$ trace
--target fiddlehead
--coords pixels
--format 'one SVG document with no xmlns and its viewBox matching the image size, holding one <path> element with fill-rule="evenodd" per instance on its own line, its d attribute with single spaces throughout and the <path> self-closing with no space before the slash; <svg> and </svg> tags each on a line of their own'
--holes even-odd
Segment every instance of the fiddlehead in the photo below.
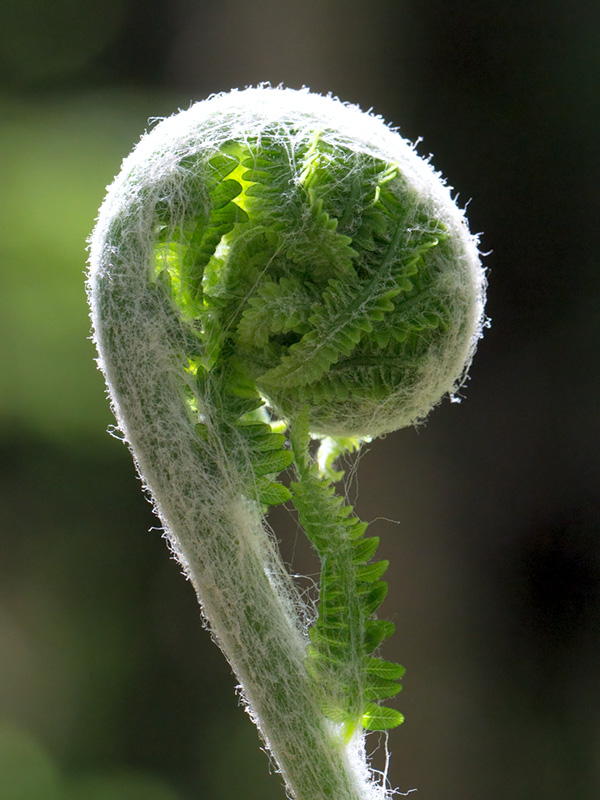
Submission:
<svg viewBox="0 0 600 800">
<path fill-rule="evenodd" d="M 250 711 L 296 800 L 361 800 L 386 794 L 369 780 L 362 753 L 362 728 L 381 729 L 400 723 L 401 714 L 379 704 L 397 692 L 403 668 L 378 657 L 376 650 L 394 626 L 374 617 L 387 589 L 382 577 L 388 562 L 373 560 L 378 542 L 333 490 L 334 455 L 369 438 L 422 419 L 443 394 L 460 386 L 480 332 L 484 284 L 475 242 L 444 186 L 403 140 L 376 119 L 330 99 L 288 90 L 254 89 L 213 98 L 163 122 L 137 146 L 108 193 L 93 236 L 89 288 L 95 337 L 116 415 L 171 542 L 196 589 L 207 622 L 239 678 Z M 306 613 L 261 519 L 269 506 L 291 499 L 322 563 L 319 615 L 306 634 Z M 326 438 L 329 456 L 314 460 L 310 448 L 311 434 Z M 289 489 L 278 477 L 289 465 L 295 472 Z"/>
</svg>

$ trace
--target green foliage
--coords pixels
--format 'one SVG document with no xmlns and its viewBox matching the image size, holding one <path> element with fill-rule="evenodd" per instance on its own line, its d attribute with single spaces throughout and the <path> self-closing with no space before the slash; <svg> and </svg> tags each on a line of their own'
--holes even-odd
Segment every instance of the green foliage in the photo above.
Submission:
<svg viewBox="0 0 600 800">
<path fill-rule="evenodd" d="M 335 721 L 343 723 L 347 735 L 351 735 L 359 724 L 374 731 L 394 727 L 404 720 L 398 711 L 378 706 L 378 702 L 394 696 L 402 689 L 398 681 L 405 671 L 402 667 L 371 656 L 381 643 L 395 631 L 392 622 L 372 618 L 387 594 L 387 585 L 381 578 L 390 563 L 386 560 L 372 562 L 379 543 L 379 537 L 365 537 L 367 525 L 352 514 L 352 507 L 337 495 L 329 479 L 321 474 L 317 463 L 311 461 L 309 451 L 308 413 L 304 411 L 295 422 L 291 437 L 298 479 L 291 484 L 293 502 L 304 530 L 318 553 L 322 565 L 317 623 L 309 631 L 311 644 L 307 666 L 319 689 L 324 712 Z"/>
<path fill-rule="evenodd" d="M 267 507 L 284 503 L 292 497 L 288 488 L 274 479 L 293 462 L 293 454 L 286 447 L 287 441 L 285 435 L 276 431 L 263 420 L 262 410 L 264 403 L 259 394 L 245 376 L 238 363 L 233 359 L 223 367 L 210 371 L 200 368 L 196 379 L 202 395 L 211 397 L 215 411 L 211 426 L 203 422 L 196 423 L 196 430 L 201 441 L 206 441 L 217 447 L 223 447 L 232 454 L 240 454 L 241 460 L 238 467 L 247 496 Z"/>
<path fill-rule="evenodd" d="M 380 704 L 400 692 L 403 668 L 376 656 L 379 646 L 394 632 L 394 624 L 375 616 L 388 591 L 383 577 L 389 561 L 375 559 L 379 538 L 366 536 L 366 528 L 332 486 L 344 474 L 335 468 L 336 458 L 361 446 L 358 439 L 330 439 L 322 443 L 317 462 L 310 453 L 311 404 L 345 400 L 354 389 L 344 370 L 354 364 L 377 364 L 378 374 L 371 378 L 368 390 L 374 398 L 384 398 L 395 381 L 384 371 L 402 368 L 403 353 L 429 345 L 428 335 L 444 325 L 445 308 L 430 300 L 437 267 L 429 256 L 446 237 L 442 224 L 414 217 L 415 198 L 400 178 L 397 167 L 374 158 L 333 147 L 316 134 L 310 139 L 285 135 L 275 128 L 264 130 L 259 139 L 226 143 L 204 163 L 194 156 L 179 164 L 187 183 L 202 198 L 186 216 L 171 223 L 166 206 L 157 209 L 156 284 L 178 306 L 190 329 L 189 369 L 195 374 L 199 397 L 209 398 L 210 420 L 199 407 L 196 428 L 200 443 L 222 447 L 230 454 L 247 496 L 266 508 L 292 499 L 301 524 L 322 561 L 318 615 L 309 632 L 307 667 L 327 716 L 343 725 L 346 737 L 359 727 L 380 731 L 402 723 L 402 714 Z M 261 391 L 291 419 L 290 442 L 267 412 Z M 296 475 L 289 489 L 278 478 L 291 465 Z"/>
<path fill-rule="evenodd" d="M 402 715 L 386 705 L 400 690 L 401 667 L 379 657 L 379 648 L 394 631 L 394 624 L 377 616 L 387 593 L 387 560 L 377 557 L 378 543 L 332 484 L 341 476 L 336 459 L 365 440 L 414 423 L 463 380 L 480 329 L 484 284 L 475 243 L 445 188 L 406 143 L 378 121 L 332 99 L 261 87 L 210 99 L 158 126 L 130 156 L 104 202 L 91 242 L 90 295 L 96 342 L 114 406 L 174 549 L 192 579 L 214 635 L 228 657 L 249 707 L 294 797 L 359 799 L 390 792 L 374 785 L 360 747 L 363 729 L 385 730 L 402 722 Z M 321 562 L 318 607 L 305 635 L 307 608 L 270 537 L 263 517 L 271 506 L 290 500 Z M 349 742 L 363 766 L 347 759 Z"/>
<path fill-rule="evenodd" d="M 437 269 L 429 254 L 447 237 L 443 225 L 422 215 L 415 218 L 416 198 L 400 178 L 397 166 L 326 143 L 318 133 L 310 139 L 289 137 L 275 127 L 244 143 L 228 142 L 205 163 L 188 156 L 180 166 L 187 186 L 205 199 L 181 222 L 169 225 L 166 207 L 157 209 L 159 232 L 156 254 L 157 274 L 166 273 L 180 310 L 192 320 L 201 345 L 201 363 L 209 370 L 217 365 L 221 349 L 228 344 L 244 363 L 249 376 L 286 416 L 293 416 L 303 407 L 346 400 L 359 380 L 375 400 L 383 399 L 399 381 L 402 370 L 428 347 L 436 329 L 444 329 L 447 312 L 433 291 Z"/>
</svg>

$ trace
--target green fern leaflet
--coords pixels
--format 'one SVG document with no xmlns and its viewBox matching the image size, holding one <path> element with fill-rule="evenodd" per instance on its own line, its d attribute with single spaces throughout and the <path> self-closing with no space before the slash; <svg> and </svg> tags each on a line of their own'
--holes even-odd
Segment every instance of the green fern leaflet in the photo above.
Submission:
<svg viewBox="0 0 600 800">
<path fill-rule="evenodd" d="M 258 138 L 226 143 L 204 163 L 189 156 L 181 166 L 189 183 L 197 182 L 202 202 L 169 225 L 167 209 L 157 207 L 156 284 L 175 303 L 188 323 L 187 364 L 207 409 L 192 407 L 199 443 L 240 455 L 229 463 L 244 485 L 246 496 L 266 509 L 292 499 L 300 521 L 322 564 L 317 619 L 310 629 L 306 667 L 317 689 L 324 715 L 342 725 L 346 738 L 358 729 L 384 730 L 402 723 L 402 714 L 382 704 L 401 690 L 402 667 L 377 656 L 379 647 L 394 631 L 393 623 L 376 617 L 388 589 L 383 577 L 389 562 L 375 559 L 379 538 L 366 535 L 367 525 L 356 518 L 350 505 L 335 494 L 335 459 L 357 440 L 332 439 L 328 458 L 321 465 L 309 455 L 311 420 L 327 414 L 333 417 L 356 396 L 362 402 L 360 384 L 368 384 L 371 397 L 381 402 L 393 391 L 400 374 L 445 328 L 448 311 L 434 291 L 438 252 L 447 235 L 442 224 L 414 214 L 415 197 L 405 186 L 397 167 L 368 155 L 333 147 L 318 132 L 303 140 L 266 127 Z M 295 475 L 289 489 L 279 476 L 291 466 Z"/>
</svg>

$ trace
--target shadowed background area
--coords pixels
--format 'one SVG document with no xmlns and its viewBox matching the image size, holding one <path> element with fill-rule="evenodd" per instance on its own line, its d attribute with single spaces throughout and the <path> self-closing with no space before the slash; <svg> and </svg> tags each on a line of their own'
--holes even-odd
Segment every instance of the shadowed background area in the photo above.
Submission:
<svg viewBox="0 0 600 800">
<path fill-rule="evenodd" d="M 276 800 L 285 796 L 234 693 L 235 680 L 201 624 L 193 592 L 166 550 L 125 448 L 105 432 L 112 422 L 90 340 L 83 282 L 87 238 L 106 187 L 151 117 L 167 115 L 211 93 L 265 81 L 331 93 L 379 113 L 428 154 L 469 206 L 470 227 L 482 235 L 490 282 L 488 312 L 495 322 L 479 348 L 461 406 L 444 402 L 426 425 L 375 441 L 358 466 L 357 509 L 383 539 L 379 550 L 392 561 L 385 611 L 398 628 L 383 654 L 406 665 L 405 690 L 394 703 L 406 714 L 406 724 L 390 733 L 390 782 L 404 791 L 418 787 L 420 800 L 566 800 L 593 800 L 600 795 L 600 538 L 598 389 L 599 305 L 597 254 L 600 102 L 600 9 L 592 0 L 534 2 L 307 0 L 95 0 L 0 0 L 0 505 L 0 796 L 5 800 Z M 308 574 L 316 569 L 289 513 L 279 509 L 271 519 L 291 568 Z M 368 740 L 383 769 L 383 739 Z"/>
</svg>

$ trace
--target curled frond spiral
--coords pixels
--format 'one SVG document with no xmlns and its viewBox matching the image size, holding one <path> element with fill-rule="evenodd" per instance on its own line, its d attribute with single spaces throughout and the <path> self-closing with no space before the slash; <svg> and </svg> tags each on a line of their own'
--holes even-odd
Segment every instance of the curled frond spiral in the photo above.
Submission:
<svg viewBox="0 0 600 800">
<path fill-rule="evenodd" d="M 117 419 L 172 544 L 195 587 L 208 625 L 238 676 L 249 710 L 297 800 L 364 800 L 388 796 L 368 777 L 361 730 L 390 728 L 402 721 L 400 713 L 379 704 L 399 691 L 403 668 L 375 654 L 394 626 L 374 616 L 388 588 L 381 579 L 388 561 L 372 561 L 378 544 L 334 490 L 336 456 L 370 438 L 422 420 L 441 397 L 461 386 L 481 332 L 485 284 L 475 241 L 444 183 L 404 140 L 379 119 L 327 96 L 262 87 L 210 98 L 156 125 L 125 161 L 104 202 L 92 239 L 89 290 L 95 339 Z M 319 611 L 307 635 L 305 610 L 262 520 L 269 506 L 291 500 L 322 564 Z M 311 435 L 322 439 L 321 456 L 315 459 L 310 448 Z M 289 489 L 278 477 L 288 466 L 294 469 Z"/>
</svg>

